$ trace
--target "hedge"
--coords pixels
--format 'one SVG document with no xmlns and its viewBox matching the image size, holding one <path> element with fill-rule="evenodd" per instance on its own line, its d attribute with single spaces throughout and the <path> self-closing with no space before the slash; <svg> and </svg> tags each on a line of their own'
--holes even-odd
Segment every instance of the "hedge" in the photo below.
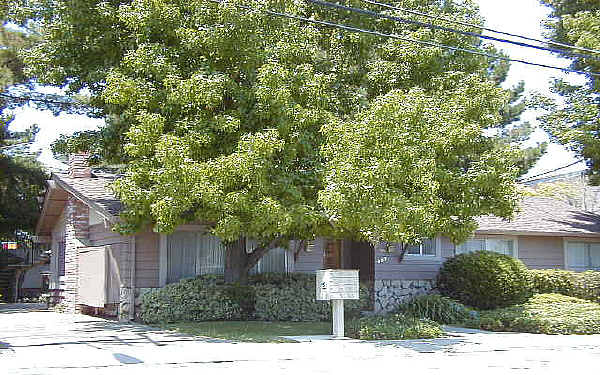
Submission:
<svg viewBox="0 0 600 375">
<path fill-rule="evenodd" d="M 348 337 L 364 340 L 392 340 L 436 338 L 445 335 L 439 324 L 433 321 L 426 319 L 421 319 L 411 316 L 400 314 L 390 314 L 383 316 L 372 316 L 354 319 L 349 322 L 346 327 L 346 333 Z"/>
<path fill-rule="evenodd" d="M 396 312 L 422 319 L 427 319 L 444 324 L 454 324 L 461 323 L 477 315 L 476 312 L 468 308 L 461 303 L 446 297 L 436 294 L 418 296 L 400 304 L 397 309 Z"/>
<path fill-rule="evenodd" d="M 532 289 L 534 293 L 556 293 L 588 300 L 600 303 L 600 271 L 594 271 L 578 272 L 550 269 L 548 270 L 530 270 Z"/>
<path fill-rule="evenodd" d="M 249 277 L 249 285 L 225 284 L 221 276 L 212 275 L 183 280 L 142 296 L 142 308 L 141 319 L 147 323 L 188 321 L 237 320 L 251 319 L 271 321 L 327 321 L 331 319 L 331 309 L 329 303 L 315 300 L 315 276 L 310 274 L 262 274 Z M 360 300 L 345 302 L 347 316 L 355 316 L 370 306 L 370 292 L 366 286 L 361 285 Z"/>
<path fill-rule="evenodd" d="M 482 309 L 490 309 L 508 306 L 523 302 L 531 295 L 530 278 L 528 270 L 524 264 L 519 260 L 509 256 L 487 251 L 478 251 L 471 253 L 458 255 L 446 261 L 442 266 L 438 275 L 437 286 L 442 295 L 457 300 L 466 305 Z"/>
<path fill-rule="evenodd" d="M 142 306 L 141 319 L 146 323 L 150 323 L 186 321 L 233 320 L 240 320 L 243 316 L 242 304 L 234 298 L 235 294 L 229 292 L 230 287 L 218 282 L 216 278 L 200 278 L 196 279 L 186 279 L 174 284 L 170 284 L 161 289 L 144 294 L 142 298 Z"/>
<path fill-rule="evenodd" d="M 526 303 L 516 305 L 495 310 L 482 311 L 479 317 L 465 323 L 469 327 L 494 331 L 524 332 L 531 333 L 554 334 L 600 334 L 600 304 L 577 298 L 558 294 L 538 294 L 529 299 Z"/>
</svg>

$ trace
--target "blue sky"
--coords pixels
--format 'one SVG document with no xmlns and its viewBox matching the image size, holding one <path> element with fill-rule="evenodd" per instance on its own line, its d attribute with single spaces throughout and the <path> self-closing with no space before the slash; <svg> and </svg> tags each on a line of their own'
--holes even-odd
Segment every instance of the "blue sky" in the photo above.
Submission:
<svg viewBox="0 0 600 375">
<path fill-rule="evenodd" d="M 541 22 L 545 19 L 549 9 L 539 4 L 539 0 L 478 0 L 482 15 L 487 19 L 487 27 L 518 34 L 541 38 L 542 34 Z M 40 160 L 50 168 L 56 168 L 61 167 L 61 163 L 53 159 L 49 147 L 52 142 L 62 134 L 70 134 L 75 131 L 93 129 L 102 124 L 101 120 L 72 115 L 61 115 L 56 117 L 47 111 L 40 111 L 26 107 L 15 112 L 16 118 L 11 126 L 11 130 L 21 130 L 28 127 L 33 123 L 37 123 L 41 129 L 33 148 L 41 151 Z M 554 77 L 565 77 L 572 81 L 581 82 L 581 78 L 574 74 L 567 75 L 560 72 L 542 68 L 513 63 L 505 85 L 509 87 L 521 80 L 525 81 L 527 92 L 536 92 L 548 93 L 549 82 Z M 547 64 L 568 67 L 569 61 L 552 55 L 552 53 L 499 43 L 496 45 L 503 49 L 512 57 Z M 548 152 L 528 174 L 532 175 L 569 164 L 576 160 L 575 155 L 558 144 L 550 144 Z M 532 138 L 532 142 L 547 140 L 547 135 L 541 130 L 537 130 Z M 537 113 L 530 111 L 524 114 L 523 119 L 535 124 Z M 566 169 L 562 170 L 561 173 L 584 169 L 583 162 Z"/>
</svg>

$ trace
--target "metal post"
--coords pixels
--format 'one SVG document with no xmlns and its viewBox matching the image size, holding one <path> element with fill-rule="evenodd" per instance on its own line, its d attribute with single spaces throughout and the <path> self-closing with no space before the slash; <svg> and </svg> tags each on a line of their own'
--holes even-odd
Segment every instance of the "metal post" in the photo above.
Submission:
<svg viewBox="0 0 600 375">
<path fill-rule="evenodd" d="M 333 299 L 332 302 L 333 324 L 333 337 L 340 338 L 344 337 L 344 300 L 340 299 Z"/>
</svg>

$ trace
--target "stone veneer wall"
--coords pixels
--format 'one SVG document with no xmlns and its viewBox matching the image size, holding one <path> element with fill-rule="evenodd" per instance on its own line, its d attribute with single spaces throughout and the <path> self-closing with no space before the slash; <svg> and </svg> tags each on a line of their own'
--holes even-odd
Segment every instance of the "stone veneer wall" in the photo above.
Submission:
<svg viewBox="0 0 600 375">
<path fill-rule="evenodd" d="M 413 297 L 420 295 L 427 294 L 434 289 L 434 280 L 375 280 L 374 285 L 374 309 L 375 313 L 386 313 L 392 311 L 402 302 Z"/>
<path fill-rule="evenodd" d="M 79 283 L 79 249 L 86 246 L 89 235 L 88 217 L 89 213 L 89 207 L 72 196 L 69 196 L 66 209 L 67 209 L 65 232 L 65 278 L 64 297 L 65 311 L 73 313 L 79 311 L 78 285 Z"/>
</svg>

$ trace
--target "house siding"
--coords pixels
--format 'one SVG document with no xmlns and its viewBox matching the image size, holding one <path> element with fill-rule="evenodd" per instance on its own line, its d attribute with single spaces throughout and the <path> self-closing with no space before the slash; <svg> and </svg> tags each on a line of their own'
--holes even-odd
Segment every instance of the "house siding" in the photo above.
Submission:
<svg viewBox="0 0 600 375">
<path fill-rule="evenodd" d="M 160 235 L 152 232 L 144 232 L 135 236 L 135 274 L 136 278 L 135 283 L 136 288 L 157 288 L 160 286 L 159 281 L 160 257 L 159 245 Z"/>
<path fill-rule="evenodd" d="M 518 236 L 518 257 L 528 268 L 539 269 L 543 269 L 558 268 L 562 269 L 565 267 L 564 262 L 563 239 L 562 237 L 535 236 Z"/>
<path fill-rule="evenodd" d="M 308 252 L 304 249 L 299 252 L 293 264 L 290 268 L 291 272 L 308 273 L 314 273 L 318 270 L 323 268 L 324 246 L 324 240 L 317 240 L 314 247 L 312 251 Z"/>
</svg>

